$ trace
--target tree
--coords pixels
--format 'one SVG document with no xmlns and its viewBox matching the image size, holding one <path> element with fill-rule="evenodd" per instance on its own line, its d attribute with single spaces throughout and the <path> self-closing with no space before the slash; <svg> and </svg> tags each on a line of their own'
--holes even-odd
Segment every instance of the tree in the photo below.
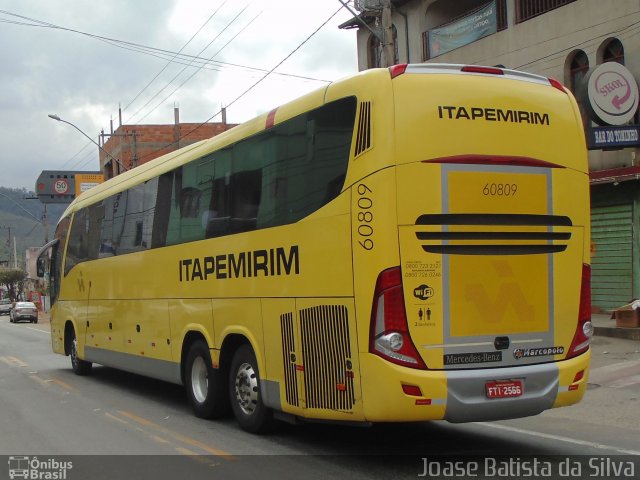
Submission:
<svg viewBox="0 0 640 480">
<path fill-rule="evenodd" d="M 17 301 L 17 297 L 22 294 L 24 287 L 24 282 L 26 278 L 26 272 L 19 270 L 15 270 L 6 270 L 0 271 L 0 285 L 5 287 L 12 302 Z"/>
</svg>

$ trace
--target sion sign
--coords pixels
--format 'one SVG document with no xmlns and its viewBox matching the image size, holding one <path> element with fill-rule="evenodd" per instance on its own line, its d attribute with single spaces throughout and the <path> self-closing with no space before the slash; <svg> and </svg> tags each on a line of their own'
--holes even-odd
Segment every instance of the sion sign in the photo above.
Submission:
<svg viewBox="0 0 640 480">
<path fill-rule="evenodd" d="M 638 86 L 631 72 L 621 64 L 614 62 L 607 62 L 599 66 L 589 73 L 587 92 L 593 120 L 602 125 L 623 125 L 633 118 L 638 107 L 639 99 Z"/>
</svg>

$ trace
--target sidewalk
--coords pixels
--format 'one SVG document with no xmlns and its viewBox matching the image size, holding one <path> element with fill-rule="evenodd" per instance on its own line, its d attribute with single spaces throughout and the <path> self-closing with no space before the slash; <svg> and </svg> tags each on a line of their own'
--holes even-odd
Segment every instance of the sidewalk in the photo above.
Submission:
<svg viewBox="0 0 640 480">
<path fill-rule="evenodd" d="M 612 319 L 610 314 L 592 314 L 592 322 L 595 328 L 595 335 L 600 336 L 619 338 L 635 340 L 640 341 L 640 328 L 624 328 L 616 327 L 616 323 L 615 319 Z"/>
<path fill-rule="evenodd" d="M 48 326 L 50 325 L 50 313 L 48 312 L 39 311 L 38 318 L 38 323 L 41 324 Z"/>
</svg>

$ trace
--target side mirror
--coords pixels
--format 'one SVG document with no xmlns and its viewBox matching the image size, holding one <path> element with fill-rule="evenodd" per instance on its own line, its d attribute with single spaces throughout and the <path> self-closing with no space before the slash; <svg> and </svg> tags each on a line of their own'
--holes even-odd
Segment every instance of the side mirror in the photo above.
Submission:
<svg viewBox="0 0 640 480">
<path fill-rule="evenodd" d="M 43 278 L 45 275 L 47 265 L 47 261 L 45 257 L 43 256 L 38 258 L 36 264 L 37 276 L 41 278 Z"/>
</svg>

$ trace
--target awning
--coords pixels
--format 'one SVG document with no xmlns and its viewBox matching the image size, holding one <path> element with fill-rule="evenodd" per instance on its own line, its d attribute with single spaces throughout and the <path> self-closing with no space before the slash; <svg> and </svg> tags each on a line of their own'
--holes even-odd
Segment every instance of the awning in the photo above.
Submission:
<svg viewBox="0 0 640 480">
<path fill-rule="evenodd" d="M 595 185 L 611 183 L 617 183 L 625 181 L 636 180 L 640 179 L 640 166 L 632 166 L 628 167 L 622 167 L 618 168 L 594 171 L 590 172 L 589 176 L 591 185 Z"/>
</svg>

